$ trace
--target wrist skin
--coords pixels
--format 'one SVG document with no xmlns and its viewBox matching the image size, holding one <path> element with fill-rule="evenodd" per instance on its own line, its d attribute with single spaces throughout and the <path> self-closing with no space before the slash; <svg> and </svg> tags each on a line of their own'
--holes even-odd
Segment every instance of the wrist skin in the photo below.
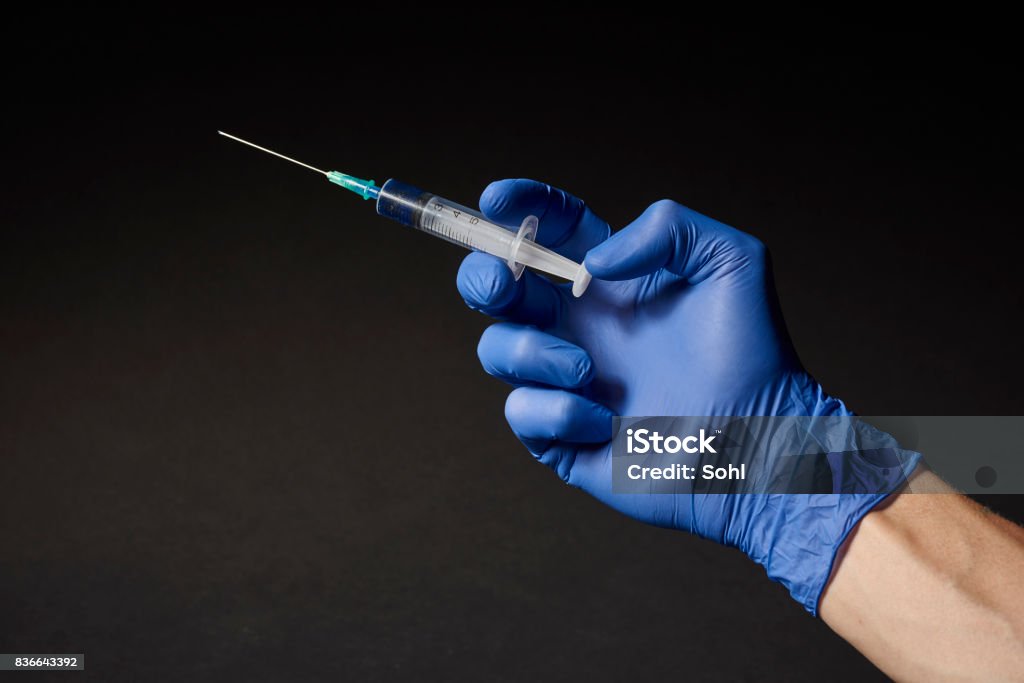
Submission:
<svg viewBox="0 0 1024 683">
<path fill-rule="evenodd" d="M 824 622 L 889 675 L 899 680 L 1024 680 L 1024 530 L 954 492 L 930 471 L 920 467 L 905 488 L 866 515 L 843 543 L 819 607 Z"/>
</svg>

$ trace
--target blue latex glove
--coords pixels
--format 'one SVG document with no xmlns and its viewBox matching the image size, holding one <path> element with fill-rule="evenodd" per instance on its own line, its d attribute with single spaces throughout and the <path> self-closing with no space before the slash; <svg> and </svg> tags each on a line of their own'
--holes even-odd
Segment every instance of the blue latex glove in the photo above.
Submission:
<svg viewBox="0 0 1024 683">
<path fill-rule="evenodd" d="M 595 278 L 583 297 L 575 300 L 568 289 L 527 270 L 518 282 L 502 260 L 477 252 L 463 260 L 457 285 L 468 306 L 505 321 L 493 325 L 483 334 L 478 351 L 485 371 L 516 386 L 506 402 L 506 417 L 514 432 L 534 456 L 569 483 L 641 522 L 685 530 L 744 551 L 789 589 L 794 598 L 815 614 L 837 550 L 849 532 L 885 495 L 801 495 L 613 494 L 610 445 L 613 415 L 850 415 L 842 402 L 827 395 L 801 365 L 791 345 L 780 314 L 766 250 L 759 240 L 671 201 L 658 201 L 627 227 L 609 238 L 609 226 L 574 196 L 533 180 L 506 180 L 490 184 L 480 199 L 481 211 L 492 221 L 515 227 L 528 215 L 540 216 L 538 242 L 585 264 Z"/>
</svg>

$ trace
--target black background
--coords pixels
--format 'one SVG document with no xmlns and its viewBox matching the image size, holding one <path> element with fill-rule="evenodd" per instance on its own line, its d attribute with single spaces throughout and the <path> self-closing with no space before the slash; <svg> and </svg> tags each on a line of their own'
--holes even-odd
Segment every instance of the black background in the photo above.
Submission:
<svg viewBox="0 0 1024 683">
<path fill-rule="evenodd" d="M 618 228 L 655 200 L 667 196 L 761 237 L 772 249 L 783 308 L 801 358 L 828 390 L 861 414 L 1023 414 L 1020 309 L 1018 83 L 999 40 L 876 34 L 721 34 L 597 13 L 561 18 L 548 9 L 506 6 L 478 23 L 434 13 L 328 16 L 296 11 L 150 16 L 43 13 L 7 23 L 0 313 L 0 652 L 85 652 L 90 680 L 798 680 L 883 678 L 878 671 L 736 551 L 628 520 L 564 485 L 522 450 L 503 421 L 504 386 L 480 370 L 474 348 L 487 320 L 465 308 L 453 287 L 460 251 L 378 219 L 371 207 L 310 173 L 218 137 L 218 127 L 317 165 L 378 179 L 398 177 L 470 205 L 492 178 L 535 177 L 572 190 Z M 982 501 L 1020 522 L 1021 497 Z"/>
</svg>

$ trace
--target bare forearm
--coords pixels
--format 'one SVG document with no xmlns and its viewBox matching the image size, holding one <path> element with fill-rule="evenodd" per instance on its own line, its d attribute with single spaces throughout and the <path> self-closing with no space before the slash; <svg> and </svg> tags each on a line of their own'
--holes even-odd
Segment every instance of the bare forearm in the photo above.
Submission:
<svg viewBox="0 0 1024 683">
<path fill-rule="evenodd" d="M 986 510 L 960 494 L 950 493 L 901 493 L 864 518 L 844 546 L 820 605 L 820 614 L 832 628 L 888 674 L 899 680 L 1024 680 L 1024 530 Z M 924 471 L 911 484 L 914 490 L 949 491 L 933 474 Z"/>
</svg>

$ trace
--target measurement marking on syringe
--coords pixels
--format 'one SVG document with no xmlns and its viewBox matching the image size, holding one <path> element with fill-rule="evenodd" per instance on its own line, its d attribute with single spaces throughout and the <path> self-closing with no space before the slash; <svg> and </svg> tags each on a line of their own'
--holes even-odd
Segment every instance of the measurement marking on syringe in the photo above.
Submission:
<svg viewBox="0 0 1024 683">
<path fill-rule="evenodd" d="M 458 229 L 443 218 L 435 215 L 426 217 L 423 225 L 426 230 L 451 241 L 471 249 L 478 249 L 471 236 L 467 234 L 463 236 Z"/>
</svg>

